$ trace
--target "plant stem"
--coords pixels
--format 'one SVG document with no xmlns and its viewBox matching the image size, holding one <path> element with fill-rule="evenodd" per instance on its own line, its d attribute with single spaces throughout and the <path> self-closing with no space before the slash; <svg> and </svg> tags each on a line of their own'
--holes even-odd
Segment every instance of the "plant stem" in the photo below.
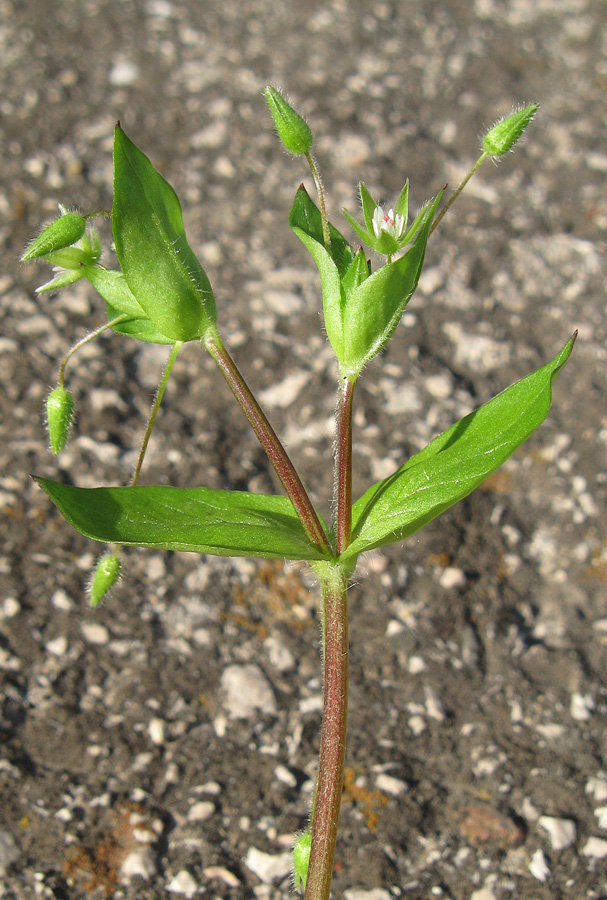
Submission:
<svg viewBox="0 0 607 900">
<path fill-rule="evenodd" d="M 449 200 L 435 219 L 428 234 L 431 235 L 437 227 L 448 210 L 463 190 L 469 181 L 489 155 L 485 150 L 464 178 Z"/>
<path fill-rule="evenodd" d="M 160 382 L 158 386 L 148 421 L 144 437 L 137 462 L 131 481 L 131 486 L 137 485 L 141 469 L 149 441 L 155 421 L 172 368 L 183 342 L 176 342 L 172 349 L 171 353 L 167 362 Z"/>
<path fill-rule="evenodd" d="M 231 390 L 246 416 L 281 482 L 310 540 L 328 556 L 332 557 L 333 553 L 328 538 L 309 497 L 287 453 L 230 355 L 223 345 L 218 334 L 204 338 L 204 345 L 217 364 Z"/>
<path fill-rule="evenodd" d="M 65 369 L 68 362 L 72 355 L 83 346 L 93 340 L 105 331 L 113 327 L 129 317 L 125 314 L 122 314 L 94 330 L 78 341 L 72 347 L 64 357 L 60 366 L 58 380 L 61 387 L 64 387 L 64 383 Z"/>
<path fill-rule="evenodd" d="M 313 815 L 312 842 L 304 900 L 329 900 L 335 854 L 338 824 L 343 786 L 347 722 L 348 680 L 348 629 L 347 606 L 347 577 L 339 567 L 331 567 L 331 577 L 322 579 L 323 609 L 324 682 L 323 699 L 323 715 L 319 764 Z"/>
<path fill-rule="evenodd" d="M 337 512 L 336 527 L 336 551 L 338 556 L 347 549 L 351 538 L 352 504 L 352 411 L 354 388 L 355 382 L 346 377 L 341 383 L 339 392 L 336 416 L 335 486 Z"/>
<path fill-rule="evenodd" d="M 322 228 L 325 248 L 329 253 L 331 248 L 331 243 L 324 191 L 318 168 L 314 159 L 309 150 L 305 155 L 309 165 L 315 184 L 317 191 L 319 203 L 319 208 L 321 216 Z"/>
</svg>

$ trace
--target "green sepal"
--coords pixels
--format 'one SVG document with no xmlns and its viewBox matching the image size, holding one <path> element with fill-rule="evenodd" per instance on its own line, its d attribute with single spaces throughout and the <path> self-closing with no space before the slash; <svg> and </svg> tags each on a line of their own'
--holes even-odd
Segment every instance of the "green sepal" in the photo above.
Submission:
<svg viewBox="0 0 607 900">
<path fill-rule="evenodd" d="M 157 330 L 172 342 L 192 340 L 215 333 L 216 311 L 212 289 L 207 277 L 186 239 L 180 203 L 172 187 L 154 168 L 147 156 L 129 139 L 118 125 L 115 130 L 114 153 L 114 199 L 112 213 L 112 226 L 117 255 L 129 289 Z"/>
<path fill-rule="evenodd" d="M 485 135 L 482 142 L 483 150 L 490 156 L 495 158 L 505 154 L 512 149 L 534 117 L 539 108 L 539 104 L 533 103 L 521 109 L 517 110 L 509 116 L 505 117 L 495 124 Z"/>
<path fill-rule="evenodd" d="M 91 266 L 84 269 L 84 275 L 105 301 L 107 316 L 110 321 L 121 315 L 128 315 L 127 319 L 112 326 L 114 332 L 146 342 L 162 344 L 174 344 L 171 339 L 160 333 L 138 304 L 134 296 L 129 289 L 122 272 L 115 270 L 109 270 L 99 266 Z"/>
<path fill-rule="evenodd" d="M 425 210 L 423 221 L 414 242 L 406 253 L 397 260 L 382 267 L 358 286 L 348 297 L 343 310 L 343 354 L 340 360 L 340 371 L 342 376 L 356 378 L 369 360 L 382 350 L 392 336 L 400 321 L 404 309 L 416 289 L 423 265 L 427 240 L 435 212 L 442 195 L 442 191 Z"/>
<path fill-rule="evenodd" d="M 44 228 L 42 232 L 29 243 L 21 257 L 21 263 L 47 256 L 50 253 L 70 246 L 80 240 L 85 233 L 86 221 L 84 217 L 78 213 L 72 212 L 65 212 L 57 219 Z"/>
<path fill-rule="evenodd" d="M 36 288 L 36 293 L 40 294 L 55 291 L 61 288 L 75 283 L 81 279 L 84 274 L 82 269 L 65 269 L 57 267 L 55 276 L 48 282 Z"/>
<path fill-rule="evenodd" d="M 296 841 L 293 848 L 293 859 L 294 887 L 296 891 L 304 891 L 306 887 L 310 856 L 311 852 L 312 836 L 312 832 L 305 832 L 297 837 Z"/>
<path fill-rule="evenodd" d="M 352 542 L 342 556 L 344 560 L 371 549 L 402 540 L 413 534 L 474 490 L 483 480 L 500 466 L 539 426 L 547 416 L 551 405 L 553 380 L 571 354 L 576 334 L 561 351 L 547 364 L 514 384 L 438 436 L 391 476 L 375 484 L 354 504 L 352 514 Z"/>
<path fill-rule="evenodd" d="M 286 497 L 202 488 L 184 489 L 158 485 L 148 486 L 103 488 L 81 488 L 37 477 L 38 482 L 70 524 L 85 536 L 107 543 L 203 553 L 222 556 L 246 556 L 308 560 L 321 560 L 327 558 L 308 538 L 290 501 Z"/>
<path fill-rule="evenodd" d="M 121 575 L 121 564 L 117 553 L 108 553 L 99 559 L 95 568 L 89 590 L 90 603 L 91 607 L 95 607 L 99 605 L 105 596 L 111 589 L 119 579 Z"/>
<path fill-rule="evenodd" d="M 65 446 L 72 422 L 74 406 L 74 402 L 71 392 L 61 386 L 57 386 L 48 396 L 45 404 L 47 426 L 51 450 L 56 455 L 60 454 Z"/>
</svg>

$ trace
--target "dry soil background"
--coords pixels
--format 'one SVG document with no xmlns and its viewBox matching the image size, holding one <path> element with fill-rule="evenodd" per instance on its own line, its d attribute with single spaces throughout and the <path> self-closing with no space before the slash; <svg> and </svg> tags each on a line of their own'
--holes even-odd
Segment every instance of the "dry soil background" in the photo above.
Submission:
<svg viewBox="0 0 607 900">
<path fill-rule="evenodd" d="M 386 474 L 437 432 L 555 354 L 577 327 L 580 334 L 573 358 L 556 383 L 554 408 L 544 426 L 495 478 L 411 541 L 365 560 L 351 595 L 351 708 L 347 783 L 333 894 L 347 900 L 510 900 L 607 898 L 607 621 L 605 309 L 607 6 L 597 0 L 477 0 L 473 3 L 150 0 L 0 0 L 0 238 L 2 243 L 0 367 L 2 527 L 0 621 L 0 896 L 5 900 L 107 896 L 153 900 L 172 896 L 267 900 L 289 896 L 288 836 L 305 825 L 320 725 L 317 599 L 306 574 L 293 567 L 145 552 L 125 553 L 125 580 L 103 610 L 88 610 L 82 591 L 99 548 L 70 530 L 28 477 L 33 472 L 89 485 L 127 482 L 165 350 L 106 337 L 87 349 L 68 373 L 79 414 L 73 441 L 57 462 L 46 450 L 41 408 L 62 351 L 104 318 L 99 298 L 81 285 L 50 298 L 34 295 L 44 273 L 16 263 L 23 244 L 59 202 L 89 211 L 111 206 L 111 132 L 117 119 L 175 186 L 183 202 L 188 233 L 216 289 L 220 325 L 325 514 L 329 512 L 334 365 L 320 332 L 317 278 L 311 262 L 285 223 L 294 190 L 306 173 L 276 143 L 260 92 L 268 81 L 286 88 L 318 133 L 317 149 L 335 221 L 343 204 L 354 211 L 358 179 L 389 203 L 409 175 L 414 208 L 448 181 L 453 186 L 478 151 L 477 134 L 517 103 L 537 99 L 543 108 L 523 147 L 496 167 L 487 165 L 432 239 L 422 284 L 388 353 L 369 367 L 360 382 L 356 420 L 355 490 Z M 277 490 L 268 466 L 209 361 L 192 345 L 179 358 L 143 473 L 147 482 Z"/>
</svg>

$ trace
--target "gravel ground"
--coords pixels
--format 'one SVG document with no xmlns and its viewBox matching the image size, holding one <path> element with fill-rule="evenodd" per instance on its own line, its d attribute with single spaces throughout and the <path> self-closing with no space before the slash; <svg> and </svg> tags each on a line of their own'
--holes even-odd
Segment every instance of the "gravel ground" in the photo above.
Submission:
<svg viewBox="0 0 607 900">
<path fill-rule="evenodd" d="M 0 898 L 7 899 L 104 897 L 155 900 L 169 896 L 272 900 L 290 896 L 288 853 L 292 834 L 305 826 L 319 737 L 321 688 L 315 584 L 298 566 L 137 551 L 125 554 L 125 579 L 109 603 L 96 612 L 87 607 L 83 591 L 98 548 L 71 530 L 27 476 L 30 472 L 89 485 L 127 482 L 166 349 L 106 337 L 86 348 L 68 374 L 79 412 L 74 438 L 58 461 L 46 450 L 41 407 L 64 349 L 104 319 L 98 296 L 84 286 L 38 299 L 41 268 L 15 262 L 26 241 L 59 202 L 91 212 L 111 205 L 111 135 L 117 119 L 173 183 L 182 199 L 188 234 L 216 289 L 220 326 L 325 515 L 329 513 L 335 365 L 319 331 L 317 274 L 285 220 L 304 168 L 279 150 L 260 92 L 268 81 L 285 87 L 313 125 L 334 221 L 343 205 L 354 211 L 358 179 L 389 202 L 410 176 L 413 207 L 459 177 L 476 156 L 478 134 L 514 104 L 537 99 L 543 108 L 523 147 L 496 167 L 487 164 L 432 239 L 422 283 L 391 346 L 361 378 L 356 416 L 355 491 L 388 474 L 434 434 L 555 354 L 577 327 L 580 335 L 573 357 L 556 382 L 553 411 L 540 431 L 481 489 L 407 543 L 363 559 L 351 595 L 351 701 L 348 767 L 333 894 L 344 899 L 595 900 L 607 897 L 607 520 L 606 314 L 605 309 L 607 6 L 597 0 L 478 0 L 474 3 L 227 0 L 82 1 L 0 0 L 1 141 L 0 232 L 2 243 L 0 367 L 2 548 L 0 562 Z M 189 345 L 176 364 L 144 471 L 146 482 L 276 491 L 274 477 L 208 358 Z"/>
</svg>

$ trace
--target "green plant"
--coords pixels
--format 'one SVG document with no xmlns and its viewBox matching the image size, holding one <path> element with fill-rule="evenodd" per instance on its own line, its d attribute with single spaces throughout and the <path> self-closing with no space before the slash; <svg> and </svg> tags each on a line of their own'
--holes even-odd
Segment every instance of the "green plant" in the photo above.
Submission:
<svg viewBox="0 0 607 900">
<path fill-rule="evenodd" d="M 472 491 L 516 450 L 543 421 L 550 407 L 552 382 L 572 351 L 575 335 L 551 361 L 516 383 L 435 438 L 397 470 L 352 502 L 352 413 L 355 385 L 366 365 L 386 346 L 417 286 L 430 236 L 455 198 L 485 158 L 501 156 L 514 145 L 536 112 L 536 105 L 527 106 L 497 124 L 485 135 L 481 157 L 439 214 L 442 192 L 426 203 L 408 226 L 409 182 L 387 213 L 360 183 L 363 223 L 344 213 L 360 240 L 385 259 L 374 271 L 362 247 L 357 249 L 329 222 L 323 188 L 311 150 L 314 138 L 307 124 L 275 89 L 268 87 L 265 94 L 279 137 L 290 152 L 306 157 L 318 190 L 318 207 L 302 186 L 297 190 L 288 223 L 310 253 L 320 273 L 325 331 L 336 357 L 338 372 L 334 482 L 335 521 L 329 526 L 318 515 L 292 463 L 222 341 L 211 284 L 187 242 L 177 194 L 118 125 L 115 130 L 112 229 L 120 270 L 110 270 L 100 265 L 101 243 L 90 222 L 93 217 L 66 210 L 27 247 L 22 260 L 42 259 L 56 267 L 53 279 L 37 290 L 43 293 L 86 278 L 105 301 L 108 321 L 77 344 L 60 364 L 59 383 L 46 404 L 51 447 L 56 454 L 62 450 L 71 424 L 73 401 L 64 383 L 66 363 L 78 348 L 106 329 L 139 340 L 172 346 L 156 395 L 131 483 L 125 487 L 85 489 L 42 478 L 36 479 L 67 520 L 84 535 L 115 547 L 100 559 L 92 580 L 91 603 L 98 604 L 120 576 L 119 549 L 131 545 L 211 554 L 304 560 L 312 566 L 321 584 L 324 702 L 319 767 L 309 829 L 296 840 L 294 856 L 295 884 L 305 888 L 305 900 L 329 900 L 344 771 L 348 675 L 347 586 L 361 553 L 407 538 Z M 198 488 L 188 489 L 138 484 L 146 448 L 173 365 L 183 342 L 198 341 L 215 361 L 254 430 L 284 488 L 287 497 Z"/>
</svg>

